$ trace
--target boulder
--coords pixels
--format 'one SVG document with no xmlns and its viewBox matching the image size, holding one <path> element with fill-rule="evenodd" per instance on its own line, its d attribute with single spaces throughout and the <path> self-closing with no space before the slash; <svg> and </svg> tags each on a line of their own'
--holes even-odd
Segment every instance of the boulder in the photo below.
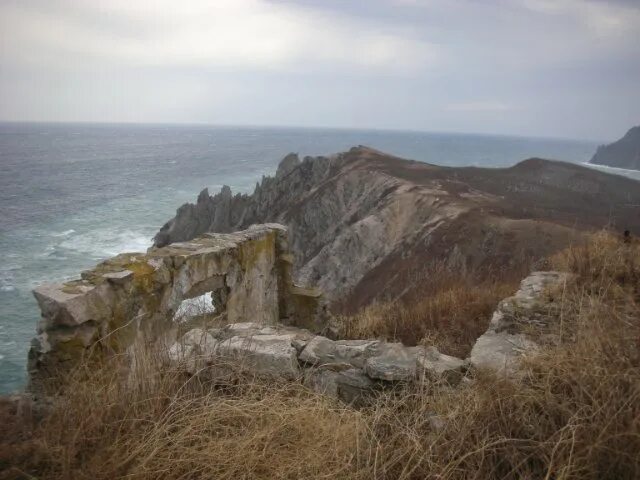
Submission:
<svg viewBox="0 0 640 480">
<path fill-rule="evenodd" d="M 417 357 L 417 373 L 419 378 L 423 380 L 443 380 L 452 385 L 457 385 L 463 377 L 466 369 L 466 362 L 458 358 L 440 353 L 436 347 L 426 347 L 419 351 Z"/>
<path fill-rule="evenodd" d="M 370 378 L 388 381 L 408 381 L 415 378 L 417 369 L 417 357 L 421 347 L 407 347 L 399 343 L 390 343 L 388 344 L 382 344 L 377 355 L 367 359 L 364 366 L 364 371 Z"/>
<path fill-rule="evenodd" d="M 287 335 L 258 335 L 249 337 L 235 336 L 219 343 L 218 354 L 224 357 L 231 357 L 245 368 L 255 373 L 274 375 L 289 379 L 295 379 L 299 374 L 299 369 L 296 349 L 291 344 L 291 337 Z"/>
<path fill-rule="evenodd" d="M 534 272 L 522 281 L 519 289 L 514 296 L 502 301 L 493 315 L 488 330 L 478 338 L 472 349 L 469 360 L 474 367 L 491 369 L 495 371 L 509 375 L 514 375 L 517 371 L 518 362 L 522 357 L 533 355 L 539 350 L 539 339 L 545 335 L 548 319 L 557 317 L 544 314 L 557 306 L 550 298 L 546 298 L 544 293 L 551 289 L 560 287 L 569 279 L 569 274 L 561 272 L 549 271 L 547 272 Z"/>
<path fill-rule="evenodd" d="M 197 328 L 189 331 L 178 341 L 171 346 L 168 351 L 169 360 L 184 367 L 186 372 L 193 375 L 199 370 L 205 367 L 207 363 L 216 354 L 219 343 L 208 331 Z"/>
<path fill-rule="evenodd" d="M 356 368 L 361 368 L 364 366 L 366 359 L 375 354 L 381 342 L 374 340 L 338 340 L 334 341 L 322 336 L 314 336 L 306 345 L 300 355 L 300 360 L 308 364 L 319 366 L 329 364 L 346 364 L 351 365 Z"/>
<path fill-rule="evenodd" d="M 305 385 L 317 392 L 326 395 L 336 398 L 348 404 L 359 406 L 365 404 L 376 387 L 375 383 L 365 375 L 361 369 L 349 368 L 342 371 L 334 371 L 327 369 L 317 369 L 313 368 L 305 377 Z"/>
</svg>

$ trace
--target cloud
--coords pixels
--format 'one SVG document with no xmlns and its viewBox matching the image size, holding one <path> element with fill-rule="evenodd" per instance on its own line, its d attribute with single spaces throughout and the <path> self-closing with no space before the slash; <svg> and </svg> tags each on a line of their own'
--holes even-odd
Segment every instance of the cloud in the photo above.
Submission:
<svg viewBox="0 0 640 480">
<path fill-rule="evenodd" d="M 511 105 L 505 103 L 493 101 L 474 101 L 476 102 L 453 103 L 446 105 L 445 110 L 453 112 L 504 112 L 514 109 Z"/>
<path fill-rule="evenodd" d="M 542 135 L 612 138 L 637 120 L 640 104 L 637 88 L 640 77 L 640 0 L 617 0 L 333 0 L 0 0 L 0 119 L 97 121 L 196 122 L 276 125 L 313 125 L 495 132 Z"/>
<path fill-rule="evenodd" d="M 611 2 L 592 0 L 519 0 L 522 6 L 531 11 L 548 15 L 572 17 L 598 37 L 602 38 L 613 37 L 620 37 L 629 33 L 636 33 L 640 27 L 640 2 L 615 1 Z"/>
<path fill-rule="evenodd" d="M 196 66 L 200 68 L 290 70 L 305 66 L 313 68 L 387 69 L 391 71 L 413 71 L 433 66 L 441 53 L 438 47 L 401 29 L 375 22 L 355 21 L 338 13 L 271 3 L 263 0 L 191 0 L 184 2 L 169 0 L 112 0 L 105 2 L 90 0 L 68 2 L 52 0 L 48 7 L 35 8 L 26 3 L 7 3 L 0 7 L 0 24 L 5 38 L 3 50 L 16 61 L 25 61 L 25 48 L 38 53 L 37 61 L 59 64 L 68 59 L 110 60 L 132 65 L 155 66 Z"/>
</svg>

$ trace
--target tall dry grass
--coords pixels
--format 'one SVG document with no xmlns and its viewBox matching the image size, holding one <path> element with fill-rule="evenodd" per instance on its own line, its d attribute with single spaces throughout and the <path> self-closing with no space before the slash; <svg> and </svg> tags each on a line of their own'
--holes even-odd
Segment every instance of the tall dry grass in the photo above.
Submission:
<svg viewBox="0 0 640 480">
<path fill-rule="evenodd" d="M 78 373 L 66 395 L 55 402 L 48 417 L 38 423 L 15 421 L 0 450 L 0 478 L 132 478 L 136 479 L 251 478 L 438 479 L 506 479 L 619 480 L 640 478 L 640 322 L 639 269 L 640 246 L 625 244 L 612 237 L 598 234 L 588 246 L 565 251 L 552 262 L 575 273 L 577 277 L 555 296 L 561 304 L 549 320 L 551 332 L 561 340 L 524 364 L 519 380 L 509 380 L 479 370 L 472 381 L 454 389 L 435 383 L 383 392 L 369 407 L 357 410 L 310 392 L 298 384 L 254 379 L 239 372 L 213 384 L 159 367 L 160 362 L 152 363 L 140 382 L 126 382 L 110 366 Z"/>
<path fill-rule="evenodd" d="M 444 353 L 464 358 L 468 355 L 476 339 L 486 330 L 492 314 L 500 300 L 514 293 L 517 288 L 517 282 L 471 281 L 467 278 L 459 278 L 457 282 L 449 282 L 440 288 L 409 300 L 372 304 L 354 315 L 337 317 L 336 323 L 339 336 L 343 338 L 356 339 L 379 338 L 391 341 L 399 341 L 407 345 L 415 345 L 423 343 L 436 346 Z"/>
<path fill-rule="evenodd" d="M 320 478 L 326 475 L 340 476 L 346 471 L 357 471 L 354 465 L 358 458 L 358 440 L 365 425 L 360 414 L 344 405 L 313 393 L 298 383 L 254 378 L 242 371 L 228 373 L 212 382 L 186 376 L 180 371 L 161 367 L 162 361 L 154 365 L 146 363 L 134 384 L 108 365 L 96 370 L 84 369 L 77 370 L 47 416 L 18 442 L 6 437 L 0 455 L 5 469 L 0 478 L 24 478 L 81 479 L 105 479 L 125 478 L 144 479 L 215 478 L 226 479 L 249 478 Z"/>
</svg>

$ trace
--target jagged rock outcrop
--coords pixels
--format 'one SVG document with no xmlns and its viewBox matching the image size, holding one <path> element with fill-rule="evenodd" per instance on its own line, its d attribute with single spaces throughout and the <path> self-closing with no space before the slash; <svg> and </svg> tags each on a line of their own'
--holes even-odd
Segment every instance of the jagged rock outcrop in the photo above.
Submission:
<svg viewBox="0 0 640 480">
<path fill-rule="evenodd" d="M 640 170 L 640 125 L 632 128 L 620 139 L 610 144 L 600 146 L 590 161 L 590 163 L 626 169 Z"/>
<path fill-rule="evenodd" d="M 175 217 L 165 224 L 154 239 L 158 246 L 189 239 L 206 231 L 233 231 L 254 223 L 274 221 L 290 226 L 296 279 L 303 283 L 317 286 L 333 301 L 351 311 L 376 299 L 394 299 L 409 295 L 419 286 L 422 279 L 432 276 L 435 266 L 443 264 L 449 268 L 504 275 L 512 271 L 518 272 L 553 252 L 580 241 L 581 231 L 600 228 L 606 225 L 640 231 L 637 207 L 640 202 L 640 182 L 567 163 L 530 159 L 506 169 L 472 168 L 449 168 L 401 159 L 366 147 L 356 147 L 347 152 L 326 157 L 306 157 L 301 161 L 292 153 L 281 162 L 276 176 L 263 178 L 252 195 L 232 195 L 227 187 L 212 197 L 204 189 L 195 204 L 186 204 L 179 208 Z"/>
<path fill-rule="evenodd" d="M 232 323 L 250 321 L 262 325 L 290 324 L 304 327 L 317 332 L 323 330 L 326 320 L 326 311 L 320 294 L 317 290 L 298 287 L 291 281 L 291 261 L 286 227 L 275 224 L 253 226 L 247 230 L 229 234 L 206 234 L 189 242 L 178 243 L 162 248 L 152 248 L 146 253 L 127 253 L 116 256 L 81 274 L 81 279 L 54 285 L 42 285 L 33 291 L 42 313 L 42 318 L 30 354 L 30 371 L 32 380 L 51 374 L 53 370 L 67 370 L 78 362 L 90 350 L 96 355 L 126 353 L 133 358 L 138 350 L 174 342 L 177 329 L 175 314 L 184 300 L 212 292 L 216 303 L 216 314 Z M 262 348 L 278 349 L 277 339 L 271 339 Z M 236 347 L 231 341 L 226 347 L 232 351 Z"/>
</svg>

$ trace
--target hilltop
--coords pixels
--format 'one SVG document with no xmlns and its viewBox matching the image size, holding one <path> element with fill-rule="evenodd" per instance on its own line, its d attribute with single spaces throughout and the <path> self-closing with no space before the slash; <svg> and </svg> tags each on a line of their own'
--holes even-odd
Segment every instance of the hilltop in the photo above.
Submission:
<svg viewBox="0 0 640 480">
<path fill-rule="evenodd" d="M 338 310 L 353 311 L 377 299 L 391 300 L 411 297 L 427 281 L 443 268 L 472 272 L 479 277 L 495 276 L 521 278 L 549 254 L 581 241 L 582 233 L 608 226 L 621 231 L 625 229 L 640 233 L 640 218 L 637 207 L 640 202 L 640 182 L 596 171 L 573 164 L 532 158 L 508 168 L 443 167 L 399 158 L 364 146 L 331 156 L 305 157 L 302 161 L 293 153 L 283 159 L 275 176 L 263 178 L 251 195 L 233 194 L 227 186 L 211 197 L 206 189 L 201 192 L 196 203 L 181 206 L 173 219 L 165 224 L 155 237 L 156 246 L 190 239 L 205 232 L 232 232 L 256 223 L 279 222 L 290 227 L 298 282 L 319 286 Z"/>
</svg>

